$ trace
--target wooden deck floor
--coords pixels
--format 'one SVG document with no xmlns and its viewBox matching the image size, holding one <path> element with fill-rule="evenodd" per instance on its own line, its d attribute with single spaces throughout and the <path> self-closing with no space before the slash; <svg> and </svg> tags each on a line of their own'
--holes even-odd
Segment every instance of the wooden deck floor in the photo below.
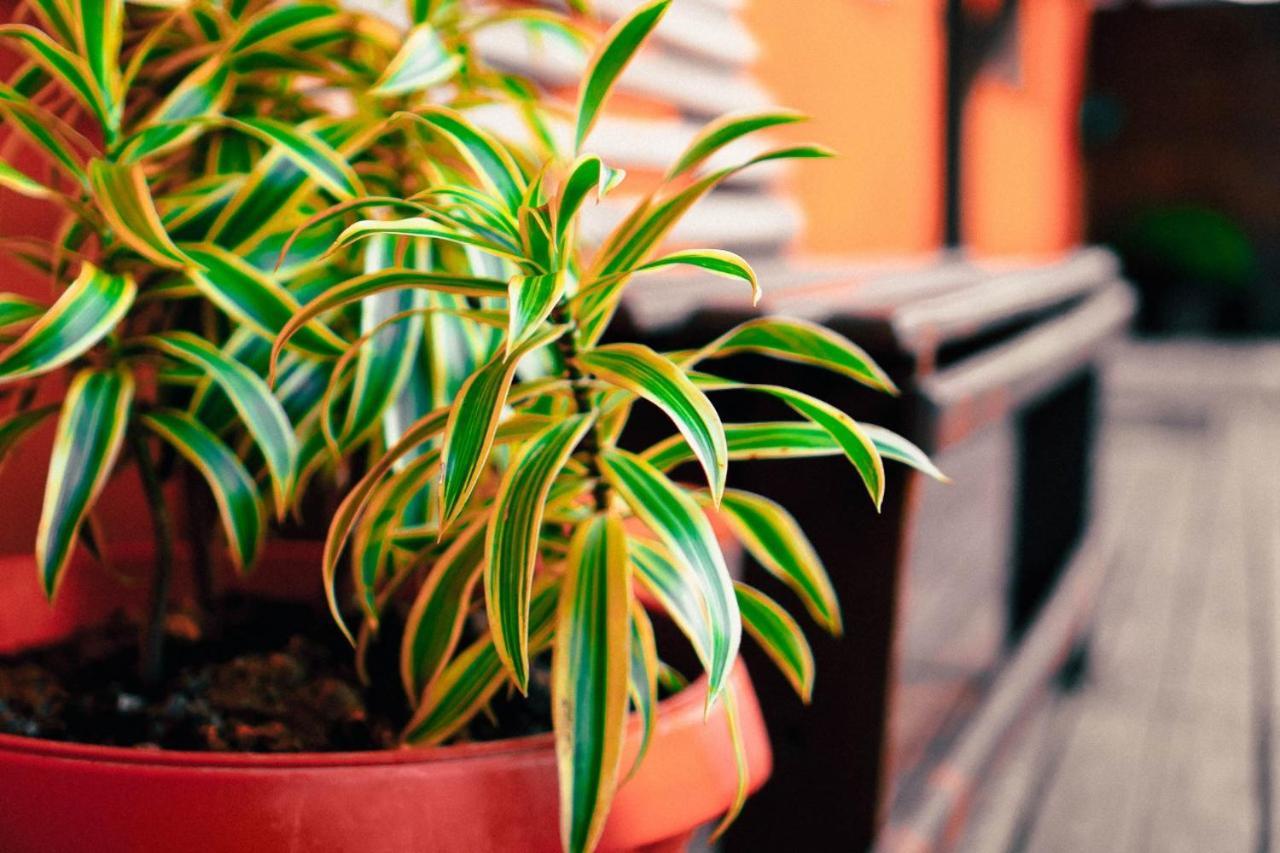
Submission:
<svg viewBox="0 0 1280 853">
<path fill-rule="evenodd" d="M 1111 373 L 1098 483 L 1100 517 L 1109 565 L 1085 674 L 1077 685 L 1057 691 L 1033 714 L 978 797 L 958 849 L 971 853 L 1111 851 L 1265 851 L 1280 843 L 1280 520 L 1280 348 L 1183 345 L 1132 346 L 1123 352 Z"/>
</svg>

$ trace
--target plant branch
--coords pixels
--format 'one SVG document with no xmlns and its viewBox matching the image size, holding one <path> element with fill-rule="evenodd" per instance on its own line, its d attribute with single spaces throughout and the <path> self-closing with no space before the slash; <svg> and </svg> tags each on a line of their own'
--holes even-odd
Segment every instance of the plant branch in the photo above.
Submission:
<svg viewBox="0 0 1280 853">
<path fill-rule="evenodd" d="M 145 439 L 140 433 L 133 431 L 130 435 L 130 440 L 153 523 L 155 543 L 155 568 L 139 664 L 141 679 L 146 687 L 156 686 L 163 672 L 165 619 L 173 571 L 174 547 L 172 523 L 155 466 Z"/>
<path fill-rule="evenodd" d="M 557 339 L 556 346 L 565 366 L 566 374 L 569 380 L 576 410 L 581 413 L 591 411 L 591 402 L 584 384 L 585 376 L 577 363 L 578 348 L 575 336 L 576 325 L 569 316 L 565 302 L 561 301 L 552 312 L 552 321 L 558 324 L 567 324 L 571 327 Z M 597 512 L 603 512 L 609 507 L 609 488 L 601 473 L 599 462 L 600 444 L 598 434 L 598 425 L 593 425 L 582 438 L 578 451 L 584 456 L 589 475 L 594 479 L 593 496 Z"/>
<path fill-rule="evenodd" d="M 196 586 L 196 592 L 206 623 L 206 630 L 216 628 L 215 607 L 215 594 L 212 563 L 209 550 L 200 546 L 216 521 L 215 510 L 211 505 L 206 486 L 196 467 L 188 463 L 182 465 L 184 494 L 186 509 L 184 517 L 186 539 L 191 553 L 191 566 Z"/>
</svg>

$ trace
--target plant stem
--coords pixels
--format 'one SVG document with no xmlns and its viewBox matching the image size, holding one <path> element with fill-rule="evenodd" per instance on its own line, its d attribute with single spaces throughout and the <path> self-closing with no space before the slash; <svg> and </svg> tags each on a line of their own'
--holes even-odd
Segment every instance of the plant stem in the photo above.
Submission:
<svg viewBox="0 0 1280 853">
<path fill-rule="evenodd" d="M 159 683 L 163 670 L 165 619 L 173 571 L 174 545 L 172 523 L 154 463 L 144 437 L 136 432 L 130 432 L 130 439 L 153 523 L 155 544 L 155 569 L 139 664 L 140 676 L 145 686 L 151 687 Z"/>
<path fill-rule="evenodd" d="M 581 413 L 591 411 L 591 403 L 584 383 L 585 377 L 576 362 L 578 351 L 575 335 L 576 326 L 569 317 L 565 302 L 561 301 L 552 311 L 552 321 L 558 324 L 570 324 L 570 328 L 556 340 L 556 347 L 565 365 L 565 370 L 570 383 L 576 410 Z M 578 450 L 584 456 L 589 475 L 594 478 L 593 498 L 597 512 L 604 512 L 609 507 L 609 488 L 601 473 L 599 462 L 600 445 L 598 434 L 598 425 L 593 425 L 583 437 Z"/>
<path fill-rule="evenodd" d="M 182 464 L 186 511 L 184 516 L 186 539 L 190 548 L 192 568 L 198 601 L 206 622 L 205 629 L 210 631 L 216 625 L 215 604 L 216 599 L 213 580 L 213 573 L 209 550 L 196 544 L 204 542 L 211 525 L 213 514 L 205 484 L 198 471 L 191 464 Z"/>
</svg>

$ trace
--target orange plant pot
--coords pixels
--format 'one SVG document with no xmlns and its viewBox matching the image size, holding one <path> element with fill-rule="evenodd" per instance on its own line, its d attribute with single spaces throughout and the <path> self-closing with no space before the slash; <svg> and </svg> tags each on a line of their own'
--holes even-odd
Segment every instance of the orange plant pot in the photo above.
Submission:
<svg viewBox="0 0 1280 853">
<path fill-rule="evenodd" d="M 59 853 L 92 849 L 101 853 L 144 853 L 198 848 L 211 853 L 276 853 L 280 851 L 432 851 L 466 853 L 558 850 L 558 787 L 553 737 L 550 733 L 503 741 L 376 752 L 289 754 L 205 753 L 145 750 L 55 742 L 0 734 L 0 849 L 12 853 Z M 734 755 L 722 701 L 704 721 L 704 679 L 660 704 L 657 726 L 645 761 L 618 792 L 601 843 L 600 850 L 681 850 L 698 827 L 726 811 L 737 789 Z M 137 596 L 89 565 L 72 566 L 55 607 L 43 601 L 31 557 L 0 557 L 0 653 L 11 653 L 67 636 Z M 315 592 L 317 549 L 312 543 L 278 543 L 270 547 L 250 586 L 260 592 L 305 597 Z M 738 705 L 752 791 L 762 785 L 771 771 L 771 754 L 763 720 L 745 668 L 739 663 L 730 680 Z M 118 567 L 136 570 L 147 566 L 148 548 L 124 549 Z M 629 767 L 638 747 L 641 721 L 630 719 L 622 766 Z"/>
</svg>

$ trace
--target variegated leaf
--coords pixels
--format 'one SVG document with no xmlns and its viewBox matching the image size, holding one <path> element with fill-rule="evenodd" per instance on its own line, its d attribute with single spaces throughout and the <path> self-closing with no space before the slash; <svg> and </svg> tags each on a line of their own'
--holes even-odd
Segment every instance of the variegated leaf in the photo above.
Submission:
<svg viewBox="0 0 1280 853">
<path fill-rule="evenodd" d="M 745 629 L 762 647 L 806 704 L 811 700 L 815 673 L 813 655 L 800 627 L 782 607 L 763 593 L 741 582 L 736 582 L 735 589 Z"/>
<path fill-rule="evenodd" d="M 293 429 L 282 407 L 263 380 L 246 366 L 223 353 L 206 341 L 186 331 L 144 336 L 131 342 L 133 350 L 157 352 L 180 363 L 190 365 L 206 373 L 228 398 L 265 458 L 271 478 L 276 505 L 276 516 L 282 519 L 290 504 L 297 476 L 298 448 Z"/>
<path fill-rule="evenodd" d="M 582 353 L 578 362 L 590 373 L 609 383 L 649 400 L 660 408 L 668 415 L 694 451 L 705 472 L 714 499 L 718 501 L 724 487 L 728 463 L 728 455 L 723 426 L 716 410 L 703 392 L 696 387 L 674 363 L 648 347 L 638 344 L 613 344 Z"/>
<path fill-rule="evenodd" d="M 205 426 L 188 413 L 171 409 L 157 409 L 140 417 L 140 421 L 179 453 L 202 474 L 213 494 L 227 536 L 233 562 L 241 572 L 253 567 L 260 550 L 265 529 L 258 498 L 257 486 L 236 454 L 220 439 Z"/>
<path fill-rule="evenodd" d="M 528 662 L 529 610 L 543 516 L 552 484 L 572 452 L 593 424 L 593 415 L 580 415 L 552 425 L 525 444 L 504 475 L 495 502 L 486 542 L 486 565 L 484 575 L 486 606 L 497 652 L 521 691 L 526 692 L 529 674 Z"/>
<path fill-rule="evenodd" d="M 133 304 L 138 289 L 131 277 L 108 274 L 86 262 L 76 279 L 63 292 L 55 303 L 15 341 L 0 353 L 0 384 L 44 373 L 68 363 L 86 352 L 114 329 Z"/>
<path fill-rule="evenodd" d="M 552 326 L 544 329 L 510 352 L 497 355 L 464 383 L 450 412 L 443 445 L 440 502 L 440 526 L 443 531 L 455 519 L 478 482 L 489 454 L 507 396 L 519 361 L 528 353 L 555 340 L 567 329 L 563 326 Z"/>
<path fill-rule="evenodd" d="M 602 41 L 584 73 L 578 97 L 574 150 L 578 152 L 595 124 L 615 82 L 629 63 L 641 45 L 657 25 L 670 5 L 671 0 L 650 0 L 637 8 L 611 28 Z"/>
<path fill-rule="evenodd" d="M 690 568 L 706 602 L 711 628 L 711 646 L 708 702 L 714 701 L 724 688 L 740 644 L 741 624 L 728 570 L 710 523 L 692 498 L 656 469 L 639 457 L 621 450 L 605 450 L 600 457 L 602 473 L 631 509 L 662 541 L 670 552 Z"/>
<path fill-rule="evenodd" d="M 489 519 L 482 516 L 465 528 L 432 566 L 426 581 L 420 589 L 407 618 L 400 654 L 401 682 L 411 703 L 416 704 L 423 693 L 445 667 L 459 640 L 474 587 L 480 576 L 485 549 L 485 534 Z"/>
<path fill-rule="evenodd" d="M 80 527 L 115 466 L 125 436 L 135 389 L 134 377 L 126 371 L 89 369 L 76 373 L 64 398 L 50 461 L 35 550 L 37 567 L 43 590 L 50 599 L 54 597 L 72 554 Z"/>
<path fill-rule="evenodd" d="M 572 540 L 557 615 L 556 639 L 552 665 L 552 703 L 560 784 L 561 836 L 564 849 L 578 853 L 595 849 L 618 783 L 628 691 L 630 582 L 625 529 L 619 516 L 609 513 L 582 524 Z"/>
</svg>

